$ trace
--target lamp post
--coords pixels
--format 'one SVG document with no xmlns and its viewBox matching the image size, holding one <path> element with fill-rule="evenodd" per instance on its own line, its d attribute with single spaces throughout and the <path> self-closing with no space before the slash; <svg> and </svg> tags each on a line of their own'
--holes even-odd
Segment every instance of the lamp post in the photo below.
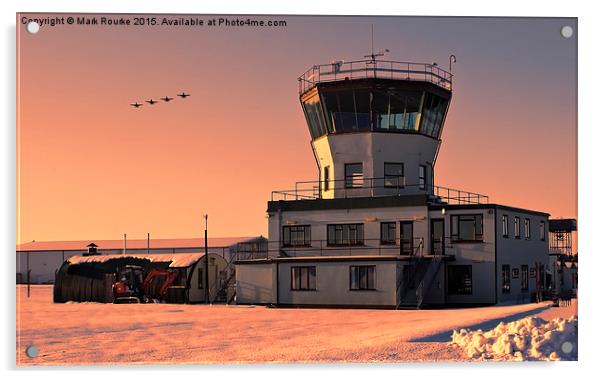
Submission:
<svg viewBox="0 0 602 379">
<path fill-rule="evenodd" d="M 209 273 L 209 268 L 208 247 L 208 243 L 207 239 L 208 233 L 207 228 L 208 230 L 208 214 L 204 214 L 205 224 L 204 236 L 205 260 L 205 275 L 204 281 L 205 291 L 206 303 L 208 304 L 210 303 L 209 294 L 209 281 L 208 277 Z"/>
<path fill-rule="evenodd" d="M 452 71 L 452 63 L 456 63 L 457 59 L 456 61 L 456 56 L 452 54 L 449 57 L 449 68 L 450 74 Z"/>
</svg>

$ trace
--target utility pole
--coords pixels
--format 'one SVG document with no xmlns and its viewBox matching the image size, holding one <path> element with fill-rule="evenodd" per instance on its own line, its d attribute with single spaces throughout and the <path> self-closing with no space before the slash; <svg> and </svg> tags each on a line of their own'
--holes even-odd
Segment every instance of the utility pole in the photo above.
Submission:
<svg viewBox="0 0 602 379">
<path fill-rule="evenodd" d="M 150 254 L 150 233 L 147 233 L 147 254 Z"/>
<path fill-rule="evenodd" d="M 205 224 L 204 236 L 205 260 L 205 276 L 204 281 L 205 291 L 206 303 L 209 304 L 210 302 L 209 295 L 209 278 L 208 280 L 209 272 L 209 266 L 208 247 L 208 243 L 207 239 L 208 233 L 207 228 L 208 230 L 208 214 L 204 214 Z"/>
<path fill-rule="evenodd" d="M 123 255 L 126 255 L 127 249 L 127 234 L 124 233 L 124 244 Z"/>
<path fill-rule="evenodd" d="M 27 295 L 28 299 L 30 297 L 31 281 L 31 270 L 29 265 L 30 257 L 29 252 L 28 250 L 26 257 L 26 261 L 27 279 Z"/>
</svg>

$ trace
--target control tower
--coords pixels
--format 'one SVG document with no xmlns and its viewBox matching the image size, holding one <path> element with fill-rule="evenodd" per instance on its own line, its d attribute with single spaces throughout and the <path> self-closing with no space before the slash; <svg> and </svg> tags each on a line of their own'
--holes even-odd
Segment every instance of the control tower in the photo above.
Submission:
<svg viewBox="0 0 602 379">
<path fill-rule="evenodd" d="M 328 64 L 313 66 L 298 78 L 300 99 L 311 137 L 311 143 L 320 174 L 319 185 L 315 184 L 313 195 L 323 199 L 399 195 L 433 194 L 434 167 L 441 140 L 442 131 L 452 95 L 452 74 L 434 64 L 379 60 L 372 54 L 369 59 L 354 61 L 339 61 Z"/>
<path fill-rule="evenodd" d="M 300 100 L 309 129 L 313 153 L 319 169 L 319 180 L 296 182 L 294 189 L 273 191 L 267 204 L 268 244 L 266 257 L 236 262 L 237 302 L 244 304 L 269 304 L 291 306 L 315 306 L 417 308 L 450 304 L 494 304 L 541 296 L 545 283 L 545 267 L 550 265 L 546 232 L 551 225 L 549 213 L 490 203 L 488 196 L 434 185 L 433 173 L 445 120 L 452 96 L 452 75 L 435 64 L 386 61 L 375 59 L 382 54 L 371 54 L 368 59 L 313 66 L 298 78 Z"/>
</svg>

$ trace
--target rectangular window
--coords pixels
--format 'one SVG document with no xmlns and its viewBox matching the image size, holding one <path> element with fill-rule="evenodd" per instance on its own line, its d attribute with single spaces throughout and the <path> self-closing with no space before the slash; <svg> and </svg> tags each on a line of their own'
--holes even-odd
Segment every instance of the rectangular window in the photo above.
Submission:
<svg viewBox="0 0 602 379">
<path fill-rule="evenodd" d="M 399 188 L 405 186 L 404 173 L 404 167 L 403 163 L 384 163 L 384 186 L 387 187 Z"/>
<path fill-rule="evenodd" d="M 518 279 L 519 277 L 519 268 L 513 268 L 512 271 L 512 278 L 514 279 Z"/>
<path fill-rule="evenodd" d="M 474 214 L 470 215 L 451 215 L 452 229 L 452 241 L 483 241 L 483 218 L 482 214 Z"/>
<path fill-rule="evenodd" d="M 502 215 L 502 235 L 505 239 L 506 238 L 508 237 L 508 216 L 506 215 Z"/>
<path fill-rule="evenodd" d="M 327 227 L 327 245 L 332 246 L 364 245 L 364 224 L 329 224 Z"/>
<path fill-rule="evenodd" d="M 427 184 L 426 181 L 426 166 L 424 165 L 420 165 L 419 168 L 419 189 L 422 190 L 426 189 Z"/>
<path fill-rule="evenodd" d="M 359 188 L 363 187 L 363 163 L 351 163 L 349 164 L 345 164 L 345 188 Z"/>
<path fill-rule="evenodd" d="M 381 244 L 386 245 L 395 245 L 396 243 L 396 222 L 382 222 L 381 225 Z"/>
<path fill-rule="evenodd" d="M 401 251 L 400 251 L 402 255 L 412 255 L 413 251 L 413 221 L 400 221 L 400 247 Z"/>
<path fill-rule="evenodd" d="M 311 246 L 311 225 L 294 225 L 292 226 L 283 226 L 283 237 L 282 239 L 284 247 L 297 246 Z"/>
<path fill-rule="evenodd" d="M 528 291 L 529 287 L 529 269 L 528 265 L 521 265 L 521 291 Z"/>
<path fill-rule="evenodd" d="M 541 241 L 545 241 L 546 240 L 545 235 L 545 222 L 543 221 L 541 221 L 539 225 L 539 237 Z"/>
<path fill-rule="evenodd" d="M 324 169 L 324 191 L 328 191 L 330 188 L 330 168 L 329 166 L 325 166 Z"/>
<path fill-rule="evenodd" d="M 511 287 L 510 266 L 511 265 L 502 265 L 502 292 L 505 293 L 510 292 Z"/>
<path fill-rule="evenodd" d="M 291 290 L 316 290 L 316 266 L 297 266 L 295 267 L 291 267 Z"/>
<path fill-rule="evenodd" d="M 375 290 L 375 267 L 377 267 L 373 265 L 371 266 L 350 266 L 350 290 Z"/>
<path fill-rule="evenodd" d="M 518 217 L 514 217 L 514 235 L 516 239 L 520 239 L 520 218 Z"/>
<path fill-rule="evenodd" d="M 467 295 L 472 294 L 472 266 L 468 265 L 456 265 L 452 266 L 448 266 L 448 294 Z"/>
<path fill-rule="evenodd" d="M 525 218 L 525 229 L 524 233 L 525 235 L 525 239 L 530 239 L 531 235 L 531 223 L 529 218 Z"/>
</svg>

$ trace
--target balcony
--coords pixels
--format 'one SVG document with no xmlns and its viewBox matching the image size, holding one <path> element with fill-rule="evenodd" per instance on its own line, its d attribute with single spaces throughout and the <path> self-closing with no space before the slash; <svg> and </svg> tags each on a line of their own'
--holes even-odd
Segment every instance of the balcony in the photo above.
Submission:
<svg viewBox="0 0 602 379">
<path fill-rule="evenodd" d="M 301 181 L 295 183 L 294 189 L 286 190 L 276 190 L 271 192 L 271 201 L 318 200 L 316 199 L 335 198 L 374 197 L 428 194 L 432 203 L 441 204 L 489 204 L 489 196 L 472 192 L 435 185 L 428 185 L 424 183 L 412 184 L 407 184 L 404 177 L 382 177 L 376 178 L 350 177 L 345 179 L 325 181 Z"/>
<path fill-rule="evenodd" d="M 282 241 L 270 241 L 268 244 L 268 255 L 277 255 L 281 257 L 314 257 L 318 256 L 323 257 L 334 256 L 338 257 L 343 256 L 390 256 L 413 257 L 422 257 L 432 255 L 425 250 L 424 238 L 419 237 L 404 239 L 398 239 L 387 241 L 383 241 L 380 239 L 369 239 L 359 238 L 352 241 L 343 242 L 339 241 L 317 240 L 305 241 L 304 243 L 292 244 L 283 244 Z"/>
<path fill-rule="evenodd" d="M 453 75 L 435 64 L 395 61 L 376 60 L 368 59 L 366 60 L 346 61 L 338 61 L 330 64 L 316 65 L 312 67 L 301 75 L 298 79 L 299 83 L 299 94 L 302 95 L 310 90 L 320 83 L 345 80 L 364 79 L 369 78 L 426 82 L 431 83 L 447 91 L 452 91 L 452 79 Z"/>
</svg>

